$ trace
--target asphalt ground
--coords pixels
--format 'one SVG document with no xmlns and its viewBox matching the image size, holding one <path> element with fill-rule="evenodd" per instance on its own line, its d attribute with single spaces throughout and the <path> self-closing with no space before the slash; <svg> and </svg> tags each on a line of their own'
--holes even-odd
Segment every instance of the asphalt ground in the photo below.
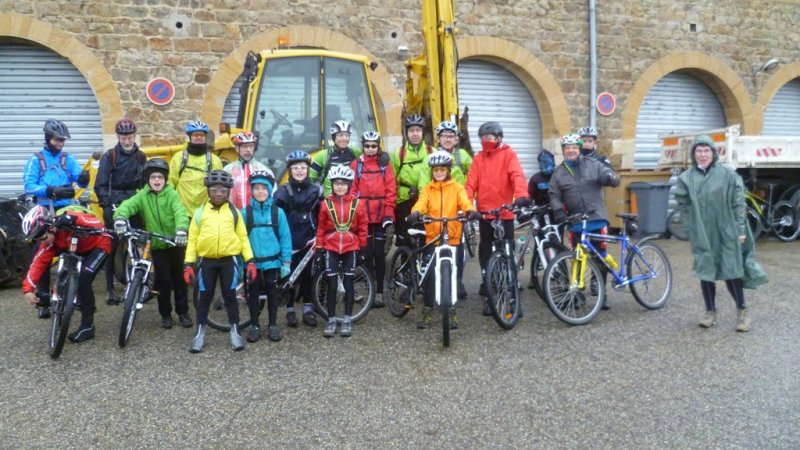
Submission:
<svg viewBox="0 0 800 450">
<path fill-rule="evenodd" d="M 105 306 L 98 276 L 97 338 L 79 345 L 67 343 L 60 360 L 51 360 L 44 350 L 49 321 L 37 319 L 16 288 L 0 291 L 0 447 L 5 448 L 486 448 L 751 448 L 800 449 L 800 341 L 798 337 L 800 244 L 761 239 L 757 256 L 770 276 L 770 284 L 745 294 L 754 321 L 751 333 L 735 333 L 735 307 L 722 283 L 718 283 L 718 325 L 707 331 L 696 326 L 704 311 L 698 283 L 692 274 L 688 243 L 659 240 L 671 259 L 675 279 L 672 297 L 662 310 L 646 311 L 627 293 L 610 292 L 611 311 L 603 312 L 588 326 L 571 327 L 558 321 L 532 291 L 525 289 L 526 313 L 514 330 L 502 331 L 491 318 L 480 316 L 477 260 L 470 260 L 466 276 L 470 298 L 458 308 L 462 327 L 453 333 L 451 347 L 441 347 L 441 329 L 416 330 L 413 315 L 396 320 L 386 309 L 374 310 L 355 327 L 353 337 L 324 339 L 321 327 L 287 329 L 279 312 L 284 341 L 249 344 L 244 352 L 231 352 L 226 334 L 211 330 L 205 352 L 193 356 L 186 351 L 193 329 L 161 329 L 155 303 L 147 304 L 137 322 L 132 340 L 124 350 L 115 343 L 122 308 Z"/>
</svg>

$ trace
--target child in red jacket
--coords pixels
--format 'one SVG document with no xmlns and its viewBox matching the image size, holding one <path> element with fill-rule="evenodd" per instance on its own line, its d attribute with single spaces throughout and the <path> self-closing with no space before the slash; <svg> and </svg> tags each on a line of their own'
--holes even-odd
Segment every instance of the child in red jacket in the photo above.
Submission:
<svg viewBox="0 0 800 450">
<path fill-rule="evenodd" d="M 354 171 L 345 165 L 335 165 L 330 170 L 328 176 L 332 184 L 332 193 L 321 205 L 319 216 L 316 245 L 318 254 L 325 253 L 325 270 L 329 287 L 337 286 L 340 266 L 343 274 L 343 284 L 345 291 L 345 309 L 340 331 L 341 337 L 349 337 L 352 333 L 351 318 L 354 300 L 354 277 L 358 253 L 366 253 L 368 220 L 364 207 L 356 197 L 349 193 L 354 177 Z M 328 322 L 324 332 L 324 337 L 331 337 L 335 334 L 337 322 L 335 317 L 337 288 L 328 288 L 326 301 L 328 312 Z"/>
</svg>

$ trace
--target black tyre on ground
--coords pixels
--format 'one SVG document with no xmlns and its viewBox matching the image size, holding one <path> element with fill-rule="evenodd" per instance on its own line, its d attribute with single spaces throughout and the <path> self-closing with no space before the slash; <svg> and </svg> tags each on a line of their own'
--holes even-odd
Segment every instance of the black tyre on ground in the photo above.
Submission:
<svg viewBox="0 0 800 450">
<path fill-rule="evenodd" d="M 58 300 L 53 302 L 52 309 L 51 329 L 48 349 L 48 353 L 52 359 L 56 359 L 60 356 L 68 334 L 70 322 L 74 311 L 77 293 L 78 281 L 78 277 L 77 273 L 67 274 L 65 279 L 59 282 L 57 286 Z"/>
<path fill-rule="evenodd" d="M 230 324 L 228 319 L 227 310 L 224 301 L 220 296 L 212 301 L 209 309 L 208 324 L 212 328 L 221 331 L 226 332 L 230 331 Z M 241 281 L 237 284 L 236 295 L 236 300 L 239 311 L 239 329 L 240 331 L 250 326 L 252 323 L 246 301 L 247 292 L 245 283 Z M 266 302 L 264 296 L 259 297 L 259 311 L 263 311 L 264 306 Z"/>
<path fill-rule="evenodd" d="M 410 311 L 415 290 L 416 277 L 414 275 L 415 268 L 411 265 L 407 266 L 402 272 L 398 272 L 399 268 L 408 261 L 412 254 L 411 250 L 406 247 L 399 247 L 393 253 L 384 284 L 384 298 L 389 310 L 392 315 L 399 318 L 404 316 Z"/>
<path fill-rule="evenodd" d="M 770 222 L 773 231 L 778 239 L 787 242 L 795 240 L 800 232 L 800 224 L 798 224 L 798 211 L 788 202 L 783 201 L 776 203 L 773 207 Z"/>
<path fill-rule="evenodd" d="M 499 326 L 504 329 L 508 330 L 513 328 L 519 320 L 519 314 L 521 306 L 517 286 L 516 270 L 511 261 L 498 251 L 491 254 L 488 260 L 486 268 L 486 275 L 489 304 L 492 315 Z"/>
<path fill-rule="evenodd" d="M 581 280 L 576 277 L 576 286 L 572 285 L 573 262 L 575 258 L 574 252 L 569 251 L 560 253 L 553 259 L 545 272 L 544 281 L 544 290 L 550 311 L 559 319 L 570 325 L 581 325 L 589 323 L 600 311 L 605 295 L 605 288 L 600 270 L 590 257 L 586 262 L 581 288 Z"/>
<path fill-rule="evenodd" d="M 453 303 L 451 298 L 453 287 L 451 282 L 452 270 L 450 262 L 451 261 L 443 260 L 440 265 L 440 281 L 441 297 L 440 306 L 442 318 L 443 347 L 449 347 L 450 343 L 451 307 Z"/>
<path fill-rule="evenodd" d="M 131 282 L 127 285 L 123 302 L 123 312 L 118 339 L 118 345 L 122 348 L 126 346 L 130 337 L 136 317 L 137 309 L 137 304 L 139 303 L 143 285 L 144 272 L 139 268 L 134 274 Z"/>
<path fill-rule="evenodd" d="M 372 306 L 375 296 L 375 282 L 371 274 L 361 265 L 357 265 L 354 278 L 354 301 L 351 319 L 353 323 L 357 322 L 365 317 Z M 326 298 L 328 286 L 327 278 L 323 270 L 315 275 L 313 279 L 314 295 L 312 302 L 315 312 L 327 320 L 328 318 Z M 344 293 L 340 281 L 337 287 L 337 300 L 336 304 L 337 310 L 336 316 L 341 318 L 344 314 Z"/>
<path fill-rule="evenodd" d="M 544 265 L 538 251 L 534 248 L 531 264 L 531 274 L 530 283 L 539 297 L 546 303 L 545 295 L 542 286 L 543 275 L 547 265 L 557 254 L 569 249 L 561 243 L 547 240 L 542 243 L 543 251 L 544 254 L 547 259 L 547 263 Z"/>
</svg>

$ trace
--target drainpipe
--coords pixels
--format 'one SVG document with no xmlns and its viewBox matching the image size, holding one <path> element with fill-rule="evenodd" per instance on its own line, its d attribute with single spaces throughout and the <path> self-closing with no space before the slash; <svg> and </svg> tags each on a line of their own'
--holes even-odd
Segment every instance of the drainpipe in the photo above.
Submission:
<svg viewBox="0 0 800 450">
<path fill-rule="evenodd" d="M 589 126 L 595 127 L 596 122 L 596 117 L 595 100 L 597 96 L 597 63 L 596 40 L 596 0 L 589 0 L 589 39 L 590 61 L 590 88 L 589 109 L 590 113 L 589 120 Z"/>
</svg>

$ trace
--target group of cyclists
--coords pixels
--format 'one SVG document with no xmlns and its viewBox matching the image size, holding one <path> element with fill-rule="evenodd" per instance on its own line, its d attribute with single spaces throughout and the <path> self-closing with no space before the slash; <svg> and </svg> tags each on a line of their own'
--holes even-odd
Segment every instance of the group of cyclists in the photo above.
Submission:
<svg viewBox="0 0 800 450">
<path fill-rule="evenodd" d="M 189 346 L 190 353 L 201 352 L 205 345 L 209 309 L 218 281 L 229 319 L 231 348 L 237 351 L 262 337 L 259 296 L 267 295 L 267 337 L 279 342 L 277 283 L 295 270 L 309 250 L 323 263 L 329 283 L 335 283 L 341 273 L 345 290 L 343 317 L 336 319 L 336 289 L 327 289 L 328 319 L 322 335 L 352 336 L 353 278 L 357 264 L 364 264 L 376 281 L 375 307 L 382 307 L 387 253 L 391 245 L 408 245 L 409 227 L 421 227 L 422 216 L 449 217 L 462 214 L 479 225 L 479 260 L 483 274 L 493 238 L 492 217 L 484 213 L 503 205 L 530 206 L 531 198 L 552 203 L 556 221 L 576 212 L 591 212 L 590 228 L 603 231 L 608 226 L 601 187 L 619 185 L 619 178 L 606 159 L 596 154 L 597 129 L 587 128 L 561 138 L 564 162 L 556 167 L 553 155 L 544 149 L 539 156 L 540 172 L 527 181 L 515 151 L 506 143 L 500 122 L 485 122 L 478 129 L 482 149 L 474 156 L 459 146 L 458 126 L 446 120 L 435 127 L 436 148 L 423 141 L 425 117 L 410 114 L 404 121 L 405 142 L 401 148 L 387 153 L 379 132 L 367 131 L 360 136 L 360 146 L 351 146 L 352 124 L 341 119 L 330 126 L 331 147 L 311 155 L 299 149 L 286 155 L 288 181 L 280 186 L 271 170 L 255 158 L 258 138 L 247 130 L 232 137 L 239 158 L 223 167 L 222 161 L 210 151 L 208 125 L 197 120 L 186 124 L 187 146 L 168 161 L 159 158 L 147 159 L 136 144 L 136 125 L 126 118 L 116 122 L 117 145 L 102 156 L 95 180 L 95 191 L 103 211 L 103 221 L 71 205 L 75 185 L 86 188 L 90 177 L 63 148 L 69 132 L 65 123 L 49 118 L 44 127 L 45 146 L 27 162 L 24 175 L 25 191 L 39 203 L 23 219 L 23 230 L 29 239 L 40 243 L 22 290 L 27 300 L 40 308 L 39 317 L 47 317 L 48 268 L 54 255 L 66 250 L 67 236 L 74 232 L 79 238 L 78 254 L 84 256 L 78 297 L 82 318 L 79 328 L 68 337 L 78 343 L 94 337 L 92 280 L 105 262 L 108 305 L 120 302 L 114 288 L 113 259 L 118 243 L 115 234 L 122 234 L 131 226 L 174 238 L 175 246 L 153 241 L 152 254 L 161 327 L 174 327 L 172 296 L 179 325 L 196 329 Z M 303 298 L 302 321 L 308 327 L 318 326 L 312 303 L 311 265 L 306 265 L 297 283 L 300 292 L 290 292 L 286 307 L 285 326 L 297 327 L 299 323 L 295 303 Z M 462 280 L 465 261 L 461 222 L 448 222 L 451 245 L 457 245 L 458 298 L 469 296 Z M 248 284 L 247 302 L 252 323 L 245 340 L 241 335 L 236 290 L 240 278 Z M 424 306 L 418 316 L 417 327 L 423 329 L 430 325 L 435 285 L 431 279 L 426 285 Z M 506 237 L 514 235 L 514 212 L 501 212 Z M 82 237 L 79 228 L 113 228 L 115 233 Z M 424 223 L 428 243 L 439 235 L 441 222 Z M 196 323 L 190 317 L 187 286 L 194 287 Z M 452 310 L 451 327 L 458 328 L 458 319 Z M 488 300 L 484 299 L 484 315 L 490 315 Z M 482 281 L 479 294 L 486 297 L 486 286 Z"/>
</svg>

